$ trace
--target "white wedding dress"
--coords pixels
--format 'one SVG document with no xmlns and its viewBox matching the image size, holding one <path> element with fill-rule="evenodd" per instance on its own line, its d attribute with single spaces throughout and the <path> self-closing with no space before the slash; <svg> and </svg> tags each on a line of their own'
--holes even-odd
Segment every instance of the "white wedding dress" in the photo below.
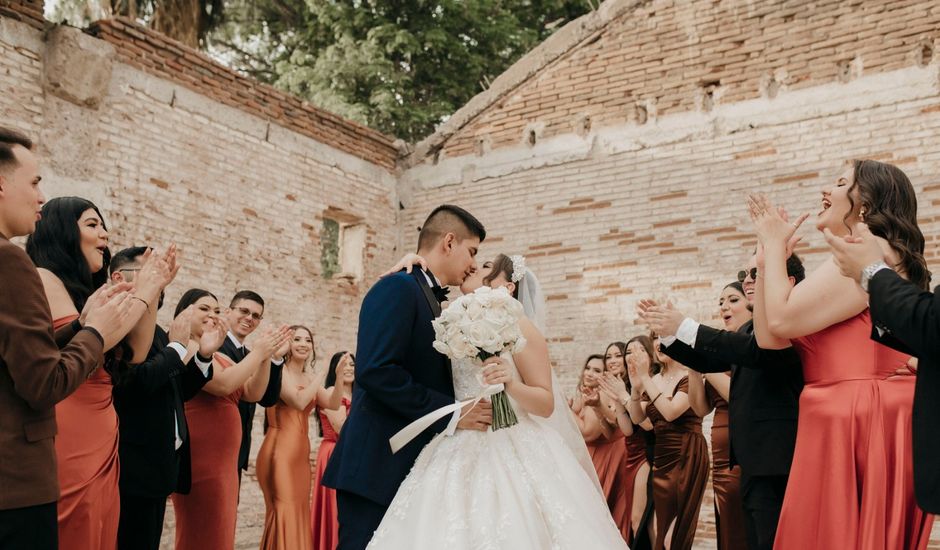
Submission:
<svg viewBox="0 0 940 550">
<path fill-rule="evenodd" d="M 582 440 L 565 439 L 548 421 L 529 415 L 513 402 L 519 423 L 513 427 L 494 431 L 459 430 L 451 436 L 438 435 L 423 449 L 410 473 L 401 486 L 368 547 L 372 550 L 578 550 L 628 549 L 602 496 Z M 457 400 L 472 399 L 482 392 L 480 364 L 465 360 L 453 362 L 453 378 Z M 556 403 L 556 413 L 569 414 L 565 403 Z"/>
</svg>

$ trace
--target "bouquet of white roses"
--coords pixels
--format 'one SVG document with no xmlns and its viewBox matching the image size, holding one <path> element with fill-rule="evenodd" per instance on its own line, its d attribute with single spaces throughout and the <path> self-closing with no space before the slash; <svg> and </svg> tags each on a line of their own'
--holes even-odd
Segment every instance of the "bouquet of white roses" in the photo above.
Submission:
<svg viewBox="0 0 940 550">
<path fill-rule="evenodd" d="M 516 353 L 524 347 L 526 342 L 519 325 L 519 320 L 523 315 L 522 305 L 510 295 L 504 287 L 495 289 L 483 286 L 472 293 L 465 295 L 450 303 L 438 318 L 432 322 L 436 337 L 432 347 L 454 360 L 477 358 L 482 362 L 505 351 Z M 492 395 L 493 415 L 493 431 L 519 423 L 504 390 Z"/>
</svg>

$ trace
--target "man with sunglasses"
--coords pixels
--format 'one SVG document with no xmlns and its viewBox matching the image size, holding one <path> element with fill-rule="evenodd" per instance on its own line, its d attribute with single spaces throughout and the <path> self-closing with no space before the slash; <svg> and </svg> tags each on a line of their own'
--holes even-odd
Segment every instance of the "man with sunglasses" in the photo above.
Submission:
<svg viewBox="0 0 940 550">
<path fill-rule="evenodd" d="M 729 422 L 731 466 L 740 465 L 742 474 L 741 488 L 749 550 L 772 549 L 795 446 L 799 396 L 803 386 L 801 362 L 794 349 L 763 350 L 758 347 L 753 331 L 753 321 L 748 321 L 736 332 L 720 330 L 700 324 L 669 306 L 662 306 L 644 299 L 639 306 L 641 316 L 662 338 L 662 352 L 690 368 L 701 373 L 732 372 L 729 405 Z M 760 273 L 755 254 L 746 268 L 737 274 L 749 303 L 753 303 L 755 284 Z M 794 286 L 805 277 L 804 266 L 795 253 L 787 259 L 787 271 Z"/>
<path fill-rule="evenodd" d="M 264 300 L 258 293 L 248 290 L 240 290 L 233 296 L 226 317 L 229 327 L 228 335 L 220 351 L 237 363 L 244 359 L 249 351 L 244 344 L 246 338 L 257 329 L 263 317 L 264 309 Z M 290 341 L 288 340 L 285 347 L 277 351 L 268 368 L 263 368 L 258 372 L 258 376 L 269 376 L 265 392 L 258 404 L 267 407 L 275 405 L 279 398 L 282 378 L 283 356 Z M 247 470 L 251 443 L 251 434 L 257 403 L 240 401 L 239 408 L 242 424 L 242 440 L 239 453 L 238 466 L 239 483 L 243 472 Z"/>
</svg>

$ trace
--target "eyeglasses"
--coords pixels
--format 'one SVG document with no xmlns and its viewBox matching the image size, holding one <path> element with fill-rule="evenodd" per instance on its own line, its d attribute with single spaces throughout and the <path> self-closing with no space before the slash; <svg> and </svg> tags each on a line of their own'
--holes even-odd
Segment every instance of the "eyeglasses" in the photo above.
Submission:
<svg viewBox="0 0 940 550">
<path fill-rule="evenodd" d="M 738 281 L 742 283 L 746 280 L 749 274 L 751 279 L 756 281 L 758 272 L 756 267 L 749 270 L 743 270 L 738 272 Z"/>
<path fill-rule="evenodd" d="M 116 271 L 123 272 L 138 272 L 142 270 L 142 268 L 121 268 Z"/>
<path fill-rule="evenodd" d="M 242 307 L 235 307 L 233 309 L 243 316 L 249 316 L 255 321 L 259 321 L 263 318 L 262 314 L 252 312 L 246 308 Z"/>
</svg>

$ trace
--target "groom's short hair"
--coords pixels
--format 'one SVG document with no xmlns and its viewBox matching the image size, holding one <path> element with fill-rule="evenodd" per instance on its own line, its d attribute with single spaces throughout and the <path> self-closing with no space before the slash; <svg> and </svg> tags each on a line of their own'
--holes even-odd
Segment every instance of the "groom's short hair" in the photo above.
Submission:
<svg viewBox="0 0 940 550">
<path fill-rule="evenodd" d="M 461 240 L 473 236 L 478 237 L 481 242 L 485 239 L 486 231 L 481 222 L 467 211 L 460 207 L 453 205 L 443 204 L 434 209 L 425 221 L 420 230 L 418 245 L 418 250 L 423 250 L 431 247 L 447 233 L 453 233 Z"/>
</svg>

